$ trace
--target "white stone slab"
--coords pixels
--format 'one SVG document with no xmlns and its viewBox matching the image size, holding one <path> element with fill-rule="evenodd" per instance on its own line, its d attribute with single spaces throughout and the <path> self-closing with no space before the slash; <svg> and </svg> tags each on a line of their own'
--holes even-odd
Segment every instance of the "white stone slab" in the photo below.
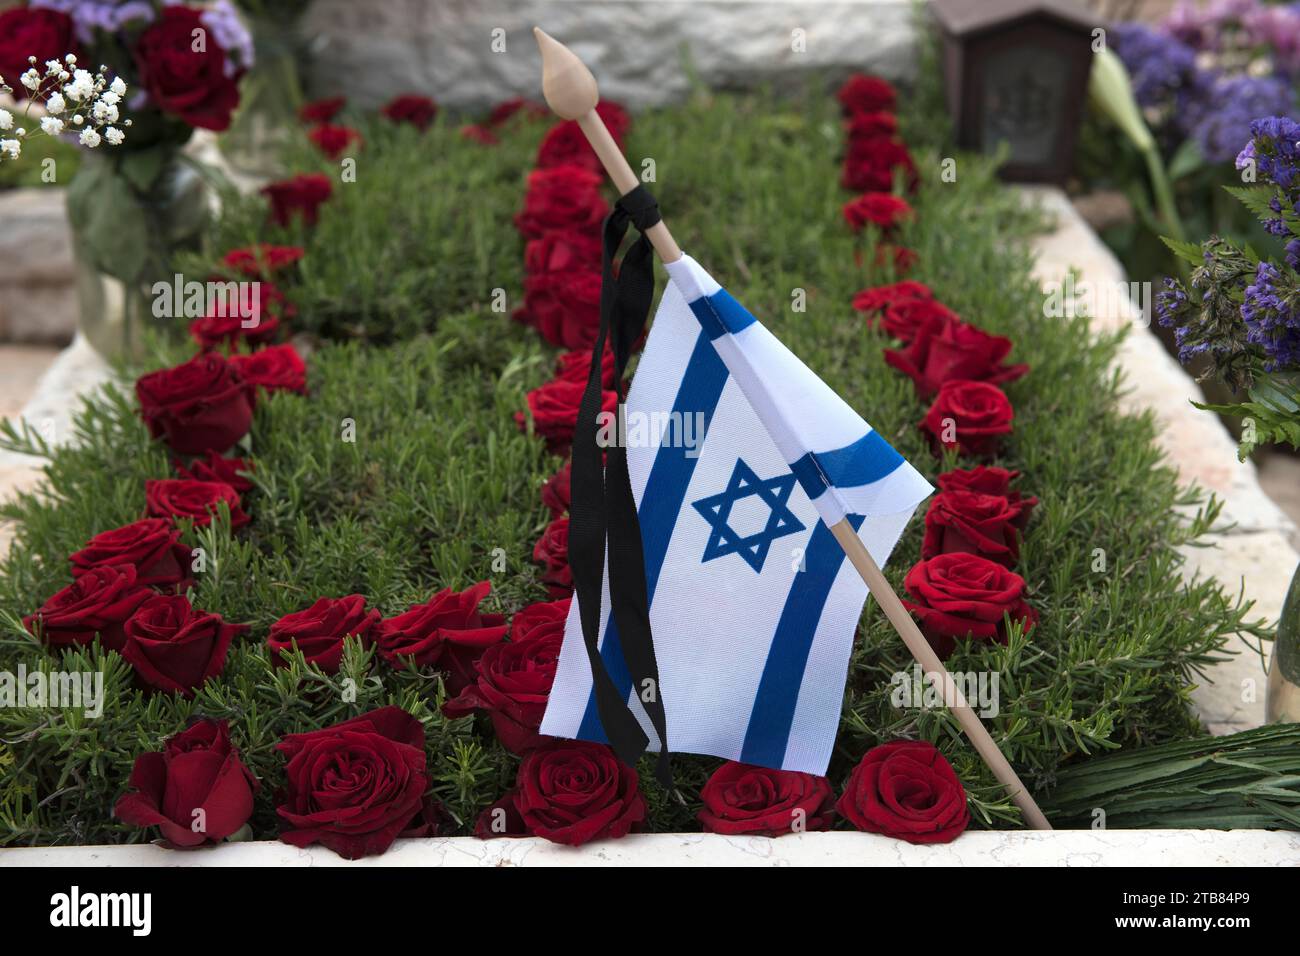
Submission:
<svg viewBox="0 0 1300 956">
<path fill-rule="evenodd" d="M 917 846 L 878 835 L 850 832 L 795 833 L 774 839 L 762 837 L 728 837 L 712 834 L 643 834 L 571 849 L 536 838 L 483 840 L 468 837 L 398 841 L 383 855 L 350 862 L 319 846 L 301 850 L 276 841 L 242 843 L 189 852 L 171 851 L 150 845 L 0 849 L 0 867 L 31 866 L 220 866 L 258 867 L 411 866 L 871 866 L 894 867 L 1001 866 L 1149 866 L 1300 866 L 1300 834 L 1291 832 L 1162 830 L 1086 831 L 1029 832 L 971 831 L 945 846 Z"/>
</svg>

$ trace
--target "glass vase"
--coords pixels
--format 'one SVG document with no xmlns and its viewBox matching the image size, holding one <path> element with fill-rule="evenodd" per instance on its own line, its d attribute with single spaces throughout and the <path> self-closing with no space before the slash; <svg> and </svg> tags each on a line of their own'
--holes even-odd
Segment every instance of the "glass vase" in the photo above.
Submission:
<svg viewBox="0 0 1300 956">
<path fill-rule="evenodd" d="M 1269 722 L 1300 722 L 1300 567 L 1298 567 L 1289 587 L 1278 624 L 1268 676 L 1266 699 L 1266 717 Z"/>
</svg>

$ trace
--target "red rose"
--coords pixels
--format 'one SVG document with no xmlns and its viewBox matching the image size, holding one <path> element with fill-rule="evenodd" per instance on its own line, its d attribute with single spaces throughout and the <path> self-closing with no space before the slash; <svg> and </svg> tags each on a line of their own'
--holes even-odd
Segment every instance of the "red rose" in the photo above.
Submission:
<svg viewBox="0 0 1300 956">
<path fill-rule="evenodd" d="M 229 648 L 234 637 L 248 630 L 247 626 L 226 623 L 218 614 L 195 610 L 184 595 L 156 595 L 143 602 L 124 626 L 125 642 L 121 654 L 132 665 L 142 682 L 158 690 L 177 693 L 189 698 L 208 680 L 220 674 L 224 666 Z"/>
<path fill-rule="evenodd" d="M 495 134 L 487 127 L 477 124 L 466 124 L 460 128 L 459 134 L 463 139 L 485 146 L 495 146 L 499 141 Z"/>
<path fill-rule="evenodd" d="M 238 528 L 252 520 L 242 509 L 238 493 L 228 484 L 218 481 L 200 481 L 181 479 L 148 479 L 145 483 L 147 512 L 151 517 L 179 519 L 188 517 L 197 528 L 211 524 L 221 502 L 229 508 L 231 529 Z"/>
<path fill-rule="evenodd" d="M 529 752 L 520 764 L 515 789 L 481 816 L 475 834 L 484 837 L 525 834 L 542 837 L 552 842 L 575 846 L 597 839 L 622 837 L 640 825 L 646 816 L 646 804 L 639 791 L 636 771 L 620 762 L 607 746 L 578 740 L 556 740 Z M 498 819 L 506 824 L 503 829 L 493 825 Z"/>
<path fill-rule="evenodd" d="M 252 389 L 260 388 L 269 391 L 288 391 L 306 395 L 306 367 L 304 361 L 292 344 L 282 344 L 264 348 L 254 353 L 233 355 L 230 359 L 230 363 Z"/>
<path fill-rule="evenodd" d="M 917 300 L 933 300 L 933 293 L 925 284 L 912 280 L 903 280 L 891 284 L 872 287 L 861 291 L 854 296 L 852 303 L 854 309 L 868 313 L 868 324 L 884 310 L 895 304 Z"/>
<path fill-rule="evenodd" d="M 285 615 L 270 626 L 267 642 L 274 666 L 288 666 L 285 655 L 296 649 L 302 653 L 306 662 L 315 665 L 325 673 L 332 674 L 338 671 L 344 652 L 344 642 L 347 637 L 359 637 L 367 647 L 371 641 L 371 632 L 381 616 L 378 610 L 366 610 L 364 596 L 356 594 L 341 598 L 321 598 L 307 609 Z"/>
<path fill-rule="evenodd" d="M 289 179 L 271 183 L 259 190 L 271 203 L 271 219 L 276 225 L 289 226 L 295 214 L 300 215 L 303 222 L 310 227 L 318 222 L 319 206 L 332 196 L 332 183 L 325 174 L 299 174 Z"/>
<path fill-rule="evenodd" d="M 562 453 L 572 444 L 580 402 L 586 383 L 559 379 L 554 379 L 527 394 L 528 416 L 521 412 L 514 413 L 516 422 L 522 430 L 527 430 L 527 422 L 531 419 L 535 432 L 546 439 L 548 449 L 557 454 Z M 602 410 L 611 414 L 616 413 L 618 398 L 614 391 L 606 390 L 602 392 Z"/>
<path fill-rule="evenodd" d="M 846 203 L 843 208 L 844 217 L 854 231 L 859 232 L 869 224 L 873 225 L 885 233 L 891 233 L 904 221 L 911 218 L 913 214 L 912 207 L 904 200 L 890 193 L 880 192 L 868 192 Z"/>
<path fill-rule="evenodd" d="M 397 706 L 387 706 L 321 730 L 287 735 L 276 748 L 285 755 L 287 783 L 284 801 L 276 810 L 285 823 L 280 839 L 299 848 L 319 842 L 348 860 L 385 852 L 397 837 L 423 817 L 429 779 L 426 772 L 425 737 L 421 722 Z"/>
<path fill-rule="evenodd" d="M 31 95 L 30 91 L 20 83 L 19 77 L 32 67 L 27 58 L 36 57 L 35 69 L 44 77 L 46 60 L 63 60 L 66 54 L 81 52 L 74 38 L 74 21 L 65 13 L 53 10 L 19 7 L 0 12 L 0 76 L 13 90 L 13 96 L 20 100 Z M 53 80 L 42 88 L 42 93 L 52 92 Z"/>
<path fill-rule="evenodd" d="M 420 809 L 403 830 L 398 833 L 398 838 L 427 838 L 451 835 L 457 825 L 455 819 L 441 802 L 430 796 L 426 796 Z"/>
<path fill-rule="evenodd" d="M 574 586 L 572 573 L 568 560 L 569 517 L 560 517 L 551 521 L 535 545 L 533 555 L 534 560 L 544 565 L 542 580 L 552 597 L 565 597 L 571 594 Z"/>
<path fill-rule="evenodd" d="M 559 380 L 579 382 L 585 386 L 590 374 L 593 349 L 582 349 L 563 353 L 557 358 L 555 378 Z M 607 345 L 602 357 L 601 379 L 603 388 L 612 389 L 615 378 L 615 367 L 613 353 Z"/>
<path fill-rule="evenodd" d="M 572 165 L 563 165 L 534 171 L 529 176 L 524 208 L 514 219 L 518 228 L 528 238 L 536 238 L 551 230 L 568 231 L 595 230 L 608 212 L 608 206 L 600 191 L 602 180 L 599 175 L 583 167 Z"/>
<path fill-rule="evenodd" d="M 381 114 L 393 122 L 410 124 L 422 131 L 427 129 L 433 122 L 438 112 L 438 106 L 431 98 L 415 94 L 404 94 L 396 97 L 381 109 Z"/>
<path fill-rule="evenodd" d="M 541 103 L 523 98 L 515 97 L 501 102 L 491 110 L 485 124 L 492 129 L 502 125 L 516 116 L 522 116 L 529 119 L 543 119 L 550 115 L 547 107 Z"/>
<path fill-rule="evenodd" d="M 982 381 L 997 384 L 1017 379 L 1028 371 L 1028 364 L 1006 365 L 1002 363 L 1013 346 L 1009 338 L 989 334 L 975 327 L 937 313 L 932 315 L 917 330 L 907 347 L 899 350 L 888 349 L 883 352 L 887 363 L 910 377 L 922 397 L 932 397 L 944 383 L 954 380 Z"/>
<path fill-rule="evenodd" d="M 580 166 L 599 175 L 603 173 L 602 165 L 576 120 L 566 120 L 558 123 L 549 130 L 540 143 L 536 160 L 536 168 L 543 169 L 566 165 Z"/>
<path fill-rule="evenodd" d="M 257 297 L 253 303 L 245 302 L 239 292 L 233 291 L 226 297 L 214 303 L 208 315 L 192 322 L 189 329 L 192 338 L 204 348 L 209 349 L 224 345 L 232 347 L 242 339 L 252 346 L 264 345 L 274 340 L 280 328 L 280 320 L 290 318 L 296 314 L 296 309 L 270 281 L 260 280 L 252 285 Z"/>
<path fill-rule="evenodd" d="M 571 496 L 570 488 L 571 472 L 571 460 L 567 460 L 559 471 L 545 482 L 542 489 L 541 496 L 543 503 L 550 511 L 553 518 L 562 516 L 569 511 Z"/>
<path fill-rule="evenodd" d="M 949 843 L 965 830 L 969 822 L 966 795 L 952 767 L 933 745 L 927 742 L 898 740 L 877 746 L 867 753 L 851 773 L 844 793 L 837 804 L 837 810 L 859 830 L 886 835 L 915 844 Z"/>
<path fill-rule="evenodd" d="M 356 129 L 346 126 L 327 123 L 321 123 L 308 130 L 308 138 L 328 159 L 337 160 L 354 144 L 360 145 L 362 139 L 361 135 Z"/>
<path fill-rule="evenodd" d="M 214 844 L 236 833 L 248 822 L 253 810 L 253 795 L 260 787 L 231 744 L 226 720 L 201 720 L 166 741 L 163 751 L 143 753 L 136 758 L 130 780 L 131 791 L 118 799 L 113 814 L 125 823 L 139 827 L 157 826 L 167 848 L 187 848 Z"/>
<path fill-rule="evenodd" d="M 936 398 L 921 423 L 921 428 L 930 434 L 932 443 L 937 455 L 942 447 L 956 448 L 958 453 L 979 456 L 990 456 L 996 451 L 1000 437 L 1012 431 L 1013 409 L 1005 394 L 995 385 L 984 382 L 951 380 L 941 385 Z"/>
<path fill-rule="evenodd" d="M 880 326 L 888 335 L 905 343 L 909 343 L 928 325 L 961 322 L 959 316 L 949 308 L 934 300 L 909 300 L 895 303 L 886 307 L 880 317 Z"/>
<path fill-rule="evenodd" d="M 52 648 L 60 648 L 72 645 L 90 645 L 98 634 L 102 647 L 110 650 L 120 650 L 124 640 L 123 626 L 139 606 L 154 593 L 137 582 L 135 568 L 128 564 L 95 567 L 74 578 L 73 583 L 48 599 L 37 612 L 23 618 L 24 627 Z"/>
<path fill-rule="evenodd" d="M 523 306 L 514 317 L 533 326 L 548 343 L 570 349 L 592 348 L 598 334 L 600 317 L 601 273 L 594 271 L 535 274 L 527 277 L 524 284 L 525 298 Z"/>
<path fill-rule="evenodd" d="M 447 588 L 437 593 L 427 603 L 415 605 L 402 614 L 378 622 L 373 637 L 380 655 L 394 667 L 402 668 L 409 662 L 421 667 L 430 666 L 442 671 L 449 695 L 456 695 L 476 680 L 475 664 L 487 648 L 504 640 L 506 631 L 504 615 L 479 612 L 479 605 L 490 592 L 491 585 L 484 580 L 459 593 Z"/>
<path fill-rule="evenodd" d="M 491 717 L 497 738 L 511 753 L 522 754 L 546 740 L 538 732 L 554 680 L 570 599 L 532 605 L 518 612 L 511 621 L 511 641 L 489 645 L 477 663 L 477 679 L 454 699 L 443 703 L 442 712 L 451 719 L 466 716 L 476 710 L 485 710 Z"/>
<path fill-rule="evenodd" d="M 70 555 L 73 577 L 79 577 L 93 570 L 113 565 L 130 565 L 136 573 L 135 583 L 143 587 L 176 588 L 182 591 L 189 582 L 190 549 L 180 543 L 180 533 L 170 521 L 158 518 L 148 518 L 95 535 L 81 550 Z"/>
<path fill-rule="evenodd" d="M 907 248 L 886 243 L 882 243 L 876 246 L 873 260 L 876 268 L 891 268 L 895 274 L 904 275 L 908 273 L 917 260 L 918 256 L 913 250 Z M 860 254 L 858 260 L 860 266 Z"/>
<path fill-rule="evenodd" d="M 255 278 L 269 276 L 298 262 L 305 253 L 301 247 L 261 243 L 252 246 L 231 250 L 222 257 L 220 264 L 227 273 L 231 272 Z"/>
<path fill-rule="evenodd" d="M 1006 497 L 1020 511 L 1014 526 L 1023 531 L 1032 509 L 1038 502 L 1037 497 L 1022 498 L 1021 492 L 1010 489 L 1010 483 L 1019 477 L 1020 472 L 980 465 L 972 469 L 964 470 L 957 469 L 937 475 L 936 482 L 942 492 L 957 491 L 966 491 Z"/>
<path fill-rule="evenodd" d="M 525 272 L 531 276 L 548 273 L 585 273 L 599 275 L 602 265 L 602 246 L 599 236 L 585 232 L 549 231 L 540 238 L 529 240 L 525 248 Z"/>
<path fill-rule="evenodd" d="M 1020 532 L 1031 506 L 999 495 L 988 495 L 971 491 L 956 490 L 943 492 L 931 499 L 926 515 L 922 557 L 929 558 L 948 553 L 969 553 L 984 556 L 1007 567 L 1013 566 L 1019 556 Z"/>
<path fill-rule="evenodd" d="M 846 80 L 837 93 L 837 98 L 845 114 L 850 115 L 858 113 L 891 112 L 895 111 L 897 96 L 894 88 L 890 83 L 878 77 L 859 73 L 851 76 Z"/>
<path fill-rule="evenodd" d="M 244 458 L 227 458 L 210 452 L 206 458 L 193 460 L 188 467 L 174 462 L 177 477 L 194 481 L 213 482 L 224 482 L 241 494 L 253 489 L 253 483 L 242 473 L 254 471 L 254 463 Z"/>
<path fill-rule="evenodd" d="M 302 122 L 310 124 L 328 123 L 337 117 L 346 104 L 346 96 L 339 95 L 331 97 L 321 98 L 307 103 L 300 107 L 298 113 L 299 118 Z"/>
<path fill-rule="evenodd" d="M 703 808 L 698 815 L 705 831 L 727 835 L 754 834 L 776 837 L 785 833 L 824 830 L 830 825 L 834 795 L 826 778 L 805 773 L 772 769 L 729 761 L 712 774 L 700 793 Z"/>
<path fill-rule="evenodd" d="M 602 99 L 596 106 L 596 112 L 617 144 L 621 147 L 631 126 L 631 118 L 626 108 L 616 101 Z"/>
<path fill-rule="evenodd" d="M 974 554 L 948 553 L 918 562 L 907 574 L 904 585 L 912 600 L 904 600 L 903 604 L 919 622 L 920 628 L 938 655 L 945 660 L 951 653 L 958 638 L 1005 643 L 1004 615 L 1023 623 L 1026 633 L 1037 623 L 1038 615 L 1024 600 L 1025 582 L 1018 574 L 989 559 Z"/>
<path fill-rule="evenodd" d="M 197 455 L 213 451 L 222 452 L 234 445 L 246 434 L 251 424 L 252 412 L 248 388 L 236 368 L 217 353 L 205 352 L 178 366 L 149 373 L 137 380 L 135 388 L 143 417 L 153 437 L 162 437 L 173 450 L 180 454 Z"/>
<path fill-rule="evenodd" d="M 917 171 L 910 153 L 904 144 L 892 137 L 881 136 L 873 138 L 858 138 L 849 140 L 842 171 L 841 183 L 844 188 L 857 192 L 890 192 L 894 189 L 895 171 L 901 171 L 904 187 L 914 191 L 918 180 Z"/>
<path fill-rule="evenodd" d="M 216 40 L 215 33 L 203 23 L 201 10 L 183 6 L 166 6 L 160 11 L 159 18 L 139 36 L 134 53 L 139 75 L 138 83 L 162 111 L 178 116 L 191 126 L 221 132 L 229 127 L 231 115 L 239 102 L 238 80 L 243 73 L 227 71 L 227 53 Z M 196 29 L 207 39 L 196 51 L 194 40 Z"/>
<path fill-rule="evenodd" d="M 853 112 L 844 123 L 846 135 L 849 140 L 868 140 L 880 138 L 893 138 L 898 130 L 897 118 L 893 113 L 881 110 L 873 112 Z"/>
</svg>

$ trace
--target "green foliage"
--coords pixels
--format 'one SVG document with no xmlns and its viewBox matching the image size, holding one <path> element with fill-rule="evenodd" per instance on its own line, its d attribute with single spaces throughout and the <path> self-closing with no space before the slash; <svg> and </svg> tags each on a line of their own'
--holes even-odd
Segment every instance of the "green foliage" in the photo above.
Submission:
<svg viewBox="0 0 1300 956">
<path fill-rule="evenodd" d="M 93 650 L 65 653 L 60 666 L 104 668 L 109 705 L 98 722 L 60 711 L 0 710 L 0 843 L 116 842 L 146 838 L 109 818 L 137 752 L 157 746 L 195 713 L 230 717 L 234 740 L 261 781 L 252 834 L 275 836 L 274 791 L 284 780 L 276 740 L 392 701 L 425 721 L 434 788 L 467 830 L 476 814 L 510 784 L 517 761 L 498 747 L 484 718 L 447 721 L 437 712 L 443 689 L 433 672 L 395 671 L 356 647 L 335 678 L 300 665 L 272 671 L 263 644 L 271 621 L 320 597 L 362 593 L 387 616 L 438 590 L 491 579 L 490 609 L 510 613 L 545 596 L 529 555 L 547 520 L 537 488 L 561 464 L 511 421 L 527 390 L 548 377 L 552 355 L 535 335 L 489 307 L 492 287 L 519 299 L 523 245 L 511 224 L 542 127 L 521 125 L 495 150 L 464 142 L 440 125 L 423 139 L 412 130 L 368 126 L 356 184 L 338 184 L 315 232 L 267 230 L 262 200 L 230 197 L 203 269 L 229 247 L 257 241 L 302 241 L 308 248 L 298 279 L 285 289 L 301 309 L 296 326 L 347 341 L 325 341 L 308 357 L 310 396 L 279 395 L 260 405 L 249 442 L 258 469 L 245 505 L 254 522 L 234 535 L 223 525 L 185 535 L 210 554 L 193 602 L 251 626 L 219 678 L 190 703 L 137 692 L 120 660 Z M 1188 520 L 1174 510 L 1192 503 L 1153 445 L 1154 421 L 1115 413 L 1119 383 L 1107 368 L 1118 341 L 1091 339 L 1084 320 L 1046 317 L 1024 242 L 1038 220 L 997 184 L 989 161 L 963 156 L 957 183 L 937 182 L 939 153 L 917 152 L 925 184 L 901 240 L 920 255 L 916 275 L 968 320 L 1017 342 L 1013 359 L 1031 363 L 1031 374 L 1008 387 L 1017 427 L 999 464 L 1024 471 L 1020 488 L 1041 498 L 1019 564 L 1043 623 L 1004 647 L 970 646 L 953 655 L 953 669 L 997 673 L 1002 707 L 989 729 L 1033 788 L 1048 788 L 1061 768 L 1098 751 L 1181 739 L 1201 733 L 1186 700 L 1197 672 L 1219 657 L 1232 635 L 1260 631 L 1214 581 L 1181 582 L 1178 548 L 1203 533 L 1218 513 L 1212 502 Z M 834 102 L 823 93 L 788 107 L 760 98 L 709 96 L 638 118 L 628 145 L 629 158 L 656 157 L 658 198 L 676 238 L 930 478 L 954 462 L 935 462 L 916 428 L 925 406 L 881 357 L 885 343 L 848 304 L 856 290 L 894 278 L 843 225 L 835 160 L 843 144 Z M 80 413 L 78 445 L 52 453 L 44 486 L 0 509 L 17 524 L 17 541 L 0 567 L 0 670 L 50 663 L 18 621 L 69 580 L 66 556 L 93 534 L 142 516 L 144 479 L 169 474 L 168 452 L 147 436 L 124 389 L 109 389 Z M 840 742 L 829 773 L 837 790 L 866 747 L 904 733 L 937 741 L 969 788 L 980 825 L 1015 825 L 1016 814 L 945 711 L 893 708 L 888 681 L 912 661 L 872 604 L 853 655 Z M 675 757 L 678 793 L 664 793 L 643 763 L 642 781 L 655 831 L 695 830 L 699 789 L 718 760 Z M 919 518 L 901 542 L 887 574 L 897 589 L 919 553 Z M 184 358 L 189 346 L 158 343 L 148 368 Z M 0 444 L 31 451 L 39 439 L 10 431 Z M 344 418 L 356 422 L 356 443 L 340 440 Z M 807 311 L 792 311 L 794 289 L 806 290 Z M 355 681 L 356 701 L 341 695 L 345 678 Z M 498 547 L 507 570 L 491 568 Z"/>
</svg>

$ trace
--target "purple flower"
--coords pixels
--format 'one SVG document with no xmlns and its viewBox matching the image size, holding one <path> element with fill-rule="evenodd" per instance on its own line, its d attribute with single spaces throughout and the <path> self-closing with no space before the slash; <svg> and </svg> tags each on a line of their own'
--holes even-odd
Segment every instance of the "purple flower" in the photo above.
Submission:
<svg viewBox="0 0 1300 956">
<path fill-rule="evenodd" d="M 1221 162 L 1240 158 L 1240 144 L 1250 136 L 1252 121 L 1257 117 L 1283 114 L 1292 110 L 1293 102 L 1289 84 L 1280 77 L 1226 76 L 1202 75 L 1194 88 L 1185 92 L 1179 118 L 1185 133 L 1196 139 L 1204 156 L 1211 162 Z"/>
<path fill-rule="evenodd" d="M 1258 172 L 1268 181 L 1273 183 L 1289 194 L 1295 186 L 1300 185 L 1300 124 L 1286 116 L 1274 115 L 1256 119 L 1249 124 L 1251 142 L 1241 155 L 1254 159 Z"/>
<path fill-rule="evenodd" d="M 154 4 L 147 0 L 32 0 L 30 7 L 48 9 L 64 13 L 73 20 L 78 41 L 88 45 L 94 42 L 94 34 L 98 30 L 114 33 L 130 23 L 146 24 L 152 22 L 155 16 Z"/>
<path fill-rule="evenodd" d="M 1110 30 L 1115 51 L 1124 63 L 1130 75 L 1138 103 L 1144 107 L 1163 106 L 1181 89 L 1191 83 L 1196 73 L 1195 52 L 1185 44 L 1145 24 L 1134 22 L 1123 22 L 1115 25 Z"/>
<path fill-rule="evenodd" d="M 225 71 L 228 76 L 233 76 L 236 72 L 250 68 L 254 61 L 254 40 L 229 0 L 216 0 L 201 15 L 202 22 L 211 30 L 216 41 L 227 53 Z"/>
<path fill-rule="evenodd" d="M 1255 282 L 1247 287 L 1241 309 L 1241 317 L 1247 328 L 1246 342 L 1260 346 L 1265 355 L 1265 366 L 1268 371 L 1300 365 L 1300 289 L 1296 284 L 1294 275 L 1286 276 L 1270 262 L 1261 262 L 1257 269 Z"/>
</svg>

